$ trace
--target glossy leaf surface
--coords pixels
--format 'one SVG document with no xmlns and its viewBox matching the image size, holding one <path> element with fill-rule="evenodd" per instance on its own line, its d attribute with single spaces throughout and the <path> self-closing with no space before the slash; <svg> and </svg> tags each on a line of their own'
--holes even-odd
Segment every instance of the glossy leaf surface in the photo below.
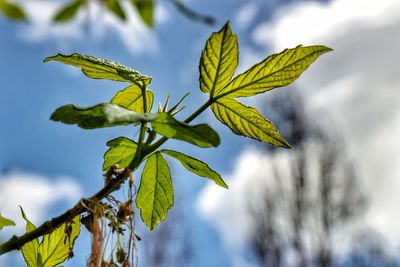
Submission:
<svg viewBox="0 0 400 267">
<path fill-rule="evenodd" d="M 238 63 L 238 53 L 239 55 L 237 39 L 236 35 L 232 34 L 229 23 L 227 23 L 219 32 L 213 33 L 207 42 L 205 47 L 202 52 L 199 70 L 200 68 L 200 87 L 203 92 L 210 93 L 211 95 L 218 94 L 221 89 L 222 89 L 230 82 Z"/>
<path fill-rule="evenodd" d="M 115 164 L 118 164 L 119 168 L 124 168 L 128 167 L 135 155 L 137 147 L 136 143 L 128 138 L 124 137 L 118 137 L 118 138 L 111 140 L 107 142 L 107 146 L 111 148 L 104 154 L 103 171 L 108 169 Z"/>
<path fill-rule="evenodd" d="M 218 134 L 209 126 L 206 124 L 201 124 L 193 126 L 187 124 L 176 120 L 172 116 L 167 113 L 162 112 L 158 114 L 157 118 L 155 120 L 151 121 L 151 125 L 154 131 L 166 137 L 170 138 L 177 139 L 191 143 L 200 147 L 215 147 L 219 145 L 220 141 Z"/>
<path fill-rule="evenodd" d="M 209 179 L 213 181 L 218 185 L 224 188 L 228 189 L 228 187 L 219 174 L 213 170 L 205 163 L 197 159 L 179 152 L 171 150 L 161 150 L 161 152 L 170 156 L 174 158 L 180 162 L 186 169 L 195 174 Z"/>
<path fill-rule="evenodd" d="M 272 123 L 260 115 L 258 111 L 254 108 L 246 106 L 233 99 L 225 98 L 220 98 L 211 107 L 213 112 L 218 120 L 229 127 L 235 134 L 241 135 L 261 141 L 265 141 L 274 145 L 289 148 L 290 146 L 281 136 L 279 132 Z"/>
<path fill-rule="evenodd" d="M 160 152 L 156 152 L 149 157 L 143 170 L 140 186 L 136 200 L 137 206 L 140 210 L 142 219 L 150 230 L 153 230 L 160 222 L 164 220 L 169 209 L 173 206 L 174 194 L 169 168 L 166 161 Z"/>
<path fill-rule="evenodd" d="M 139 113 L 145 113 L 150 111 L 153 104 L 154 96 L 153 91 L 146 89 L 146 100 L 147 108 L 146 112 L 144 111 L 144 107 L 142 95 L 142 91 L 140 87 L 134 84 L 133 84 L 120 91 L 112 98 L 111 103 L 119 105 L 123 107 Z"/>
<path fill-rule="evenodd" d="M 125 66 L 115 62 L 102 59 L 91 56 L 74 53 L 75 54 L 67 55 L 59 54 L 55 56 L 46 58 L 44 62 L 54 61 L 58 61 L 68 65 L 70 65 L 81 68 L 84 74 L 89 77 L 95 79 L 105 79 L 123 82 L 140 83 L 149 84 L 151 81 L 151 77 L 142 74 L 137 71 Z"/>
<path fill-rule="evenodd" d="M 255 65 L 250 69 L 234 78 L 229 84 L 218 93 L 219 96 L 227 96 L 231 98 L 252 96 L 275 88 L 289 85 L 294 81 L 322 54 L 332 51 L 330 48 L 323 46 L 301 46 L 291 49 L 287 49 L 278 54 L 271 55 L 263 61 Z"/>
<path fill-rule="evenodd" d="M 22 246 L 21 251 L 25 261 L 28 266 L 29 267 L 35 267 L 40 266 L 38 263 L 38 251 L 39 243 L 38 239 L 31 240 L 33 241 L 27 243 Z M 30 222 L 21 206 L 20 208 L 22 216 L 26 222 L 26 233 L 28 233 L 36 229 L 35 225 Z"/>
<path fill-rule="evenodd" d="M 91 129 L 124 125 L 128 125 L 140 121 L 150 121 L 156 118 L 156 114 L 141 114 L 127 109 L 114 104 L 104 103 L 92 107 L 84 108 L 77 107 L 71 104 L 60 107 L 54 111 L 50 118 L 51 120 L 58 121 L 68 124 L 75 124 L 84 129 Z"/>
<path fill-rule="evenodd" d="M 0 212 L 0 229 L 1 231 L 4 227 L 9 226 L 15 226 L 15 223 L 13 221 L 2 216 Z"/>
<path fill-rule="evenodd" d="M 51 233 L 44 236 L 42 241 L 38 248 L 38 252 L 41 258 L 43 263 L 42 267 L 53 267 L 63 262 L 67 259 L 76 239 L 80 233 L 80 216 L 76 216 L 68 225 L 63 224 L 57 228 Z M 66 229 L 66 227 L 70 227 L 70 229 Z M 67 230 L 71 233 L 67 234 Z"/>
</svg>

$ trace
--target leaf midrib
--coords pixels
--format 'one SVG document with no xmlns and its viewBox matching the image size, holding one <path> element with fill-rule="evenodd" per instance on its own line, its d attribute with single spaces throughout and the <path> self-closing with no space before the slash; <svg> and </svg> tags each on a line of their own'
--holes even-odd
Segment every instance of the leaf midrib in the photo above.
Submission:
<svg viewBox="0 0 400 267">
<path fill-rule="evenodd" d="M 224 42 L 227 31 L 227 29 L 225 26 L 224 29 L 223 35 L 221 41 L 221 47 L 219 55 L 218 64 L 215 76 L 213 81 L 212 88 L 210 94 L 212 97 L 213 95 L 215 90 L 216 84 L 217 86 L 218 77 L 220 76 L 219 73 L 222 61 L 221 59 L 223 52 Z"/>
<path fill-rule="evenodd" d="M 277 73 L 286 69 L 302 60 L 315 54 L 322 53 L 330 50 L 326 48 L 321 50 L 315 51 L 309 54 L 308 55 L 297 60 L 287 66 L 276 71 L 270 73 L 260 78 L 250 82 L 242 85 L 222 94 L 214 97 L 216 100 L 227 96 L 240 90 L 248 86 L 250 86 L 257 83 L 261 80 L 265 79 Z M 225 86 L 220 90 L 222 91 L 225 89 L 237 79 L 240 75 L 245 74 L 243 73 L 234 78 L 232 81 Z M 250 72 L 253 68 L 247 71 Z M 278 87 L 280 86 L 275 86 Z"/>
</svg>

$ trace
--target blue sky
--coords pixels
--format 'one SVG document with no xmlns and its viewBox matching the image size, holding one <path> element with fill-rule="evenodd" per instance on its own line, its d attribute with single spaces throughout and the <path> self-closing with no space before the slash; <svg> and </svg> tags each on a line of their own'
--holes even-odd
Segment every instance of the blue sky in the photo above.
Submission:
<svg viewBox="0 0 400 267">
<path fill-rule="evenodd" d="M 394 1 L 360 0 L 304 1 L 227 0 L 223 1 L 195 0 L 187 1 L 191 8 L 218 18 L 217 25 L 210 27 L 191 21 L 179 14 L 168 1 L 159 1 L 155 30 L 148 31 L 132 13 L 131 21 L 124 25 L 108 17 L 91 21 L 86 29 L 82 13 L 77 21 L 67 26 L 50 26 L 46 20 L 46 11 L 52 10 L 60 3 L 53 1 L 30 1 L 23 2 L 31 13 L 31 23 L 11 23 L 0 16 L 0 82 L 1 86 L 0 119 L 2 126 L 0 133 L 0 192 L 5 196 L 7 190 L 14 190 L 12 201 L 0 203 L 1 212 L 22 224 L 18 215 L 18 204 L 27 205 L 26 210 L 36 224 L 63 211 L 81 197 L 91 195 L 102 186 L 101 172 L 102 156 L 106 149 L 105 142 L 118 136 L 135 137 L 136 129 L 124 127 L 87 131 L 47 120 L 52 111 L 59 106 L 69 103 L 85 106 L 107 101 L 126 84 L 88 79 L 77 70 L 55 63 L 42 63 L 43 58 L 60 53 L 78 52 L 114 60 L 134 68 L 153 77 L 151 88 L 155 93 L 157 103 L 164 100 L 168 92 L 175 101 L 188 91 L 187 108 L 182 116 L 195 109 L 207 97 L 198 90 L 198 63 L 201 51 L 211 32 L 218 30 L 227 20 L 231 21 L 233 31 L 237 33 L 241 52 L 239 70 L 244 70 L 273 52 L 300 44 L 325 44 L 335 49 L 334 55 L 324 58 L 296 83 L 295 90 L 302 90 L 311 112 L 322 111 L 336 123 L 334 129 L 346 136 L 349 149 L 364 175 L 367 188 L 373 188 L 371 209 L 365 219 L 365 224 L 378 228 L 396 247 L 400 238 L 396 222 L 400 212 L 397 207 L 399 183 L 394 179 L 400 175 L 399 162 L 400 143 L 395 138 L 399 131 L 400 112 L 397 105 L 399 93 L 393 89 L 400 85 L 400 80 L 396 72 L 398 53 L 394 52 L 400 43 L 398 4 Z M 229 205 L 233 198 L 240 202 L 240 187 L 247 181 L 239 162 L 258 154 L 253 150 L 259 143 L 233 135 L 207 112 L 195 121 L 207 122 L 220 133 L 222 144 L 216 149 L 198 149 L 172 140 L 167 146 L 171 148 L 179 148 L 203 159 L 225 176 L 232 189 L 224 193 L 213 184 L 188 174 L 173 165 L 174 185 L 185 200 L 185 207 L 196 219 L 191 220 L 198 240 L 199 255 L 208 255 L 196 258 L 196 266 L 252 266 L 245 259 L 230 255 L 241 248 L 237 243 L 240 236 L 227 241 L 228 232 L 242 227 L 233 224 L 241 213 Z M 67 266 L 81 266 L 89 253 L 82 253 L 87 246 L 87 239 L 81 238 L 77 246 L 81 249 Z M 263 110 L 264 97 L 260 97 L 250 102 Z M 20 257 L 0 259 L 0 266 L 6 266 Z M 19 181 L 12 188 L 9 181 Z M 38 197 L 32 191 L 43 192 Z"/>
</svg>

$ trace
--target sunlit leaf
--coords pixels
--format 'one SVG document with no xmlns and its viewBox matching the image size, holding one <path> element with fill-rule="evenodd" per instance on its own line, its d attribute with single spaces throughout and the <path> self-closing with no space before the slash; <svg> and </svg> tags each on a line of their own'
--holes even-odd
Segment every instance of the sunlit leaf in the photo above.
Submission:
<svg viewBox="0 0 400 267">
<path fill-rule="evenodd" d="M 213 170 L 205 163 L 197 159 L 179 152 L 171 150 L 161 150 L 161 152 L 170 156 L 176 159 L 181 162 L 182 165 L 189 171 L 202 177 L 204 177 L 214 181 L 216 184 L 222 187 L 227 189 L 228 187 L 219 174 Z"/>
<path fill-rule="evenodd" d="M 15 226 L 15 223 L 13 221 L 2 216 L 0 212 L 0 229 L 1 231 L 4 227 L 9 226 Z"/>
<path fill-rule="evenodd" d="M 77 15 L 79 10 L 86 2 L 86 0 L 76 0 L 61 7 L 61 9 L 57 11 L 57 12 L 53 18 L 53 21 L 59 23 L 67 22 L 71 20 Z"/>
<path fill-rule="evenodd" d="M 67 224 L 63 224 L 57 228 L 51 233 L 44 236 L 42 241 L 38 248 L 38 252 L 42 259 L 43 267 L 53 267 L 65 261 L 68 257 L 76 239 L 80 233 L 80 217 L 78 214 L 71 222 L 67 222 Z"/>
<path fill-rule="evenodd" d="M 12 2 L 7 1 L 9 0 L 1 0 L 0 3 L 0 12 L 1 12 L 8 18 L 12 20 L 26 20 L 26 15 L 24 11 L 19 4 Z"/>
<path fill-rule="evenodd" d="M 299 46 L 292 49 L 287 49 L 278 54 L 271 55 L 263 61 L 255 65 L 250 69 L 234 78 L 231 83 L 221 90 L 218 94 L 219 97 L 226 96 L 231 98 L 252 96 L 275 88 L 285 86 L 290 84 L 294 81 L 322 54 L 332 51 L 330 48 L 323 46 Z"/>
<path fill-rule="evenodd" d="M 26 263 L 29 267 L 35 267 L 40 266 L 38 263 L 38 251 L 39 243 L 38 239 L 34 239 L 34 240 L 24 244 L 21 249 L 22 254 Z M 22 216 L 26 222 L 26 233 L 28 233 L 36 229 L 35 225 L 34 225 L 28 220 L 26 215 L 21 206 L 20 208 Z"/>
<path fill-rule="evenodd" d="M 120 91 L 112 98 L 111 103 L 119 105 L 123 107 L 139 113 L 145 113 L 150 111 L 152 107 L 154 98 L 154 93 L 150 90 L 146 89 L 146 93 L 147 111 L 145 112 L 143 104 L 142 91 L 140 87 L 134 84 L 133 84 Z"/>
<path fill-rule="evenodd" d="M 50 118 L 51 120 L 58 121 L 68 124 L 75 124 L 84 129 L 91 129 L 124 125 L 128 125 L 140 121 L 150 121 L 155 119 L 157 115 L 153 114 L 141 114 L 111 103 L 103 103 L 92 107 L 84 108 L 77 107 L 71 104 L 59 107 L 53 113 Z"/>
<path fill-rule="evenodd" d="M 132 3 L 136 8 L 142 20 L 148 27 L 152 28 L 154 25 L 154 0 L 131 0 Z"/>
<path fill-rule="evenodd" d="M 157 118 L 155 120 L 151 121 L 151 125 L 154 131 L 166 137 L 170 138 L 177 139 L 191 143 L 200 147 L 215 147 L 219 145 L 220 141 L 218 134 L 209 126 L 206 124 L 201 124 L 193 126 L 178 121 L 168 114 L 163 112 L 158 114 Z"/>
<path fill-rule="evenodd" d="M 233 99 L 225 98 L 217 99 L 217 102 L 211 105 L 212 110 L 218 120 L 219 120 L 226 125 L 236 134 L 252 138 L 260 141 L 264 141 L 277 146 L 280 146 L 289 148 L 290 146 L 280 134 L 274 125 L 269 121 L 260 115 L 258 111 L 254 108 L 246 106 Z"/>
<path fill-rule="evenodd" d="M 200 69 L 200 87 L 203 92 L 210 93 L 211 95 L 218 94 L 221 89 L 222 89 L 230 82 L 238 63 L 238 44 L 236 35 L 232 34 L 229 22 L 218 32 L 213 33 L 208 40 L 204 49 L 202 52 L 199 69 Z"/>
<path fill-rule="evenodd" d="M 67 55 L 59 54 L 55 56 L 46 58 L 44 62 L 54 61 L 58 61 L 68 65 L 70 65 L 81 68 L 84 74 L 89 77 L 95 79 L 105 79 L 124 82 L 139 83 L 149 84 L 151 81 L 151 77 L 142 74 L 137 71 L 125 66 L 115 62 L 97 58 L 91 56 L 74 53 L 73 55 Z"/>
<path fill-rule="evenodd" d="M 126 16 L 125 13 L 121 7 L 119 1 L 117 0 L 105 0 L 105 4 L 107 9 L 117 17 L 120 19 L 124 21 L 126 20 Z"/>
<path fill-rule="evenodd" d="M 166 161 L 160 152 L 156 152 L 149 157 L 143 170 L 141 182 L 136 200 L 137 206 L 140 210 L 142 219 L 150 230 L 153 230 L 158 224 L 160 222 L 164 220 L 169 209 L 173 206 L 174 194 L 169 168 Z"/>
<path fill-rule="evenodd" d="M 111 148 L 104 154 L 103 171 L 108 169 L 115 164 L 119 164 L 119 168 L 124 168 L 128 167 L 135 155 L 137 147 L 136 143 L 128 138 L 124 137 L 118 137 L 118 138 L 111 140 L 107 142 L 107 146 Z"/>
</svg>

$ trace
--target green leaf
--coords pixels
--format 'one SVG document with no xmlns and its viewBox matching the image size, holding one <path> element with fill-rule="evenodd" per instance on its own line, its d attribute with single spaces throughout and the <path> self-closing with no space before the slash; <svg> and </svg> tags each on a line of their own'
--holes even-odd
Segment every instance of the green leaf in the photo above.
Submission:
<svg viewBox="0 0 400 267">
<path fill-rule="evenodd" d="M 224 188 L 228 189 L 228 187 L 219 174 L 213 170 L 205 163 L 197 159 L 179 152 L 171 150 L 161 150 L 161 152 L 170 156 L 176 159 L 181 162 L 181 163 L 187 170 L 202 177 L 204 177 L 214 181 L 216 184 Z"/>
<path fill-rule="evenodd" d="M 111 140 L 107 142 L 107 146 L 110 147 L 104 155 L 103 171 L 108 169 L 115 164 L 118 164 L 120 168 L 124 168 L 128 167 L 135 155 L 137 147 L 136 143 L 128 138 L 124 137 L 118 137 L 118 138 Z"/>
<path fill-rule="evenodd" d="M 215 103 L 210 106 L 217 119 L 227 126 L 236 134 L 267 142 L 273 145 L 289 148 L 291 147 L 284 138 L 280 134 L 272 122 L 269 121 L 260 115 L 258 111 L 254 108 L 246 106 L 233 99 L 225 98 L 220 98 Z"/>
<path fill-rule="evenodd" d="M 142 74 L 137 71 L 125 66 L 115 62 L 97 58 L 90 56 L 75 53 L 71 55 L 67 55 L 59 54 L 55 56 L 46 58 L 44 62 L 54 61 L 58 61 L 68 65 L 70 65 L 81 68 L 84 74 L 89 77 L 95 79 L 105 79 L 124 82 L 139 83 L 143 83 L 146 85 L 151 82 L 151 77 Z"/>
<path fill-rule="evenodd" d="M 256 94 L 262 93 L 275 88 L 288 85 L 295 81 L 320 55 L 332 51 L 330 48 L 323 46 L 309 46 L 305 47 L 301 46 L 291 49 L 287 49 L 278 54 L 271 55 L 263 61 L 255 65 L 250 69 L 234 78 L 229 84 L 218 93 L 219 97 L 228 96 L 231 98 L 252 96 Z"/>
<path fill-rule="evenodd" d="M 1 11 L 4 15 L 5 16 L 12 20 L 26 20 L 26 15 L 23 9 L 17 4 L 6 0 L 2 0 L 1 2 L 0 0 L 0 13 Z"/>
<path fill-rule="evenodd" d="M 38 249 L 39 255 L 41 255 L 43 266 L 41 267 L 52 267 L 57 265 L 65 261 L 68 257 L 76 239 L 80 233 L 80 217 L 78 214 L 72 221 L 67 224 L 63 224 L 57 228 L 51 233 L 44 236 L 42 241 Z M 69 231 L 69 234 L 66 233 Z"/>
<path fill-rule="evenodd" d="M 142 20 L 148 27 L 152 28 L 154 25 L 154 0 L 131 0 L 131 2 L 136 8 Z"/>
<path fill-rule="evenodd" d="M 229 23 L 226 24 L 219 32 L 213 33 L 208 40 L 204 49 L 202 52 L 199 68 L 200 72 L 200 88 L 203 92 L 210 93 L 213 97 L 214 93 L 216 95 L 230 82 L 233 75 L 238 64 L 238 44 L 236 35 L 232 34 Z"/>
<path fill-rule="evenodd" d="M 15 223 L 13 221 L 2 216 L 0 212 L 0 229 L 1 231 L 4 227 L 9 226 L 15 226 Z"/>
<path fill-rule="evenodd" d="M 38 263 L 38 251 L 39 243 L 38 239 L 35 239 L 30 242 L 24 244 L 21 249 L 24 259 L 28 266 L 29 267 L 36 267 L 41 265 L 39 264 Z M 20 208 L 22 216 L 26 222 L 26 233 L 28 233 L 36 229 L 35 225 L 34 225 L 28 220 L 24 211 L 20 205 Z"/>
<path fill-rule="evenodd" d="M 127 20 L 126 19 L 126 17 L 125 13 L 121 7 L 119 1 L 117 0 L 106 0 L 105 3 L 107 9 L 117 17 L 123 21 Z"/>
<path fill-rule="evenodd" d="M 71 20 L 77 15 L 79 10 L 86 2 L 86 0 L 76 0 L 61 7 L 57 12 L 53 18 L 53 21 L 58 23 L 62 23 L 67 22 Z"/>
<path fill-rule="evenodd" d="M 169 209 L 173 206 L 174 196 L 174 192 L 170 174 L 170 171 L 166 161 L 160 152 L 156 152 L 149 157 L 144 168 L 142 173 L 141 182 L 136 200 L 137 207 L 140 209 L 142 219 L 150 230 L 153 230 L 158 224 L 160 222 L 164 220 Z"/>
<path fill-rule="evenodd" d="M 150 112 L 153 104 L 154 96 L 153 91 L 146 89 L 146 93 L 147 111 L 145 112 L 143 104 L 142 91 L 140 87 L 134 84 L 133 84 L 120 91 L 112 98 L 111 103 L 116 104 L 133 111 L 140 113 L 142 113 Z"/>
<path fill-rule="evenodd" d="M 167 113 L 162 112 L 158 114 L 157 118 L 155 120 L 151 121 L 151 125 L 154 131 L 166 137 L 171 138 L 177 139 L 191 143 L 200 147 L 215 147 L 219 145 L 220 141 L 218 134 L 209 126 L 206 124 L 201 124 L 193 126 L 187 124 L 176 120 L 172 116 Z"/>
<path fill-rule="evenodd" d="M 92 107 L 84 108 L 77 107 L 71 104 L 65 105 L 58 108 L 54 111 L 50 118 L 51 120 L 58 121 L 68 124 L 75 124 L 84 129 L 91 129 L 124 125 L 128 125 L 140 121 L 150 121 L 155 119 L 157 115 L 155 114 L 140 114 L 114 104 L 107 103 L 103 103 Z"/>
</svg>

